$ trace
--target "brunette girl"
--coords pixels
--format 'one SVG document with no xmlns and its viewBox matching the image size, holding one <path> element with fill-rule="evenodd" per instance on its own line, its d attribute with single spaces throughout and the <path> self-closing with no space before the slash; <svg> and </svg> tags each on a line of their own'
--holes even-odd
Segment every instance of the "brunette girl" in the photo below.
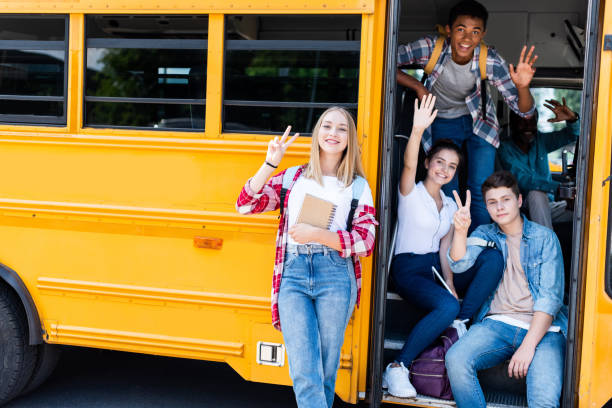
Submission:
<svg viewBox="0 0 612 408">
<path fill-rule="evenodd" d="M 457 205 L 454 200 L 444 194 L 441 188 L 452 180 L 461 161 L 461 151 L 451 140 L 443 139 L 436 141 L 427 155 L 424 163 L 427 173 L 424 181 L 415 184 L 419 148 L 424 131 L 435 119 L 437 112 L 434 108 L 436 97 L 430 94 L 423 98 L 421 104 L 416 99 L 412 132 L 404 154 L 404 162 L 399 187 L 398 214 L 398 232 L 396 240 L 395 253 L 391 268 L 391 279 L 402 298 L 428 313 L 415 326 L 409 335 L 402 349 L 393 362 L 388 365 L 383 376 L 383 386 L 388 388 L 390 394 L 404 398 L 416 396 L 416 391 L 410 382 L 408 368 L 414 359 L 450 325 L 455 326 L 461 336 L 465 331 L 465 324 L 477 311 L 480 306 L 495 288 L 500 278 L 496 273 L 486 274 L 487 267 L 453 276 L 447 258 L 447 252 L 453 236 L 453 218 Z M 450 291 L 437 282 L 432 267 L 441 272 L 446 285 Z M 499 257 L 483 257 L 482 262 L 497 262 Z M 464 296 L 461 307 L 457 299 L 457 291 Z M 466 205 L 469 209 L 470 194 L 469 189 L 466 194 Z"/>
<path fill-rule="evenodd" d="M 269 142 L 266 159 L 254 176 L 245 183 L 236 204 L 238 211 L 244 214 L 276 210 L 281 206 L 281 214 L 276 243 L 276 254 L 272 293 L 272 313 L 274 326 L 283 332 L 296 399 L 299 407 L 332 407 L 336 377 L 345 330 L 355 304 L 359 302 L 361 278 L 359 256 L 369 256 L 373 250 L 376 221 L 371 192 L 364 178 L 355 124 L 350 114 L 344 108 L 332 107 L 324 112 L 314 127 L 310 159 L 306 165 L 282 171 L 268 180 L 274 170 L 278 167 L 285 152 L 298 135 L 289 138 L 290 126 L 280 139 L 276 137 Z M 328 229 L 296 222 L 307 194 L 334 206 Z M 351 212 L 352 200 L 357 205 Z M 281 194 L 285 183 L 286 192 Z"/>
</svg>

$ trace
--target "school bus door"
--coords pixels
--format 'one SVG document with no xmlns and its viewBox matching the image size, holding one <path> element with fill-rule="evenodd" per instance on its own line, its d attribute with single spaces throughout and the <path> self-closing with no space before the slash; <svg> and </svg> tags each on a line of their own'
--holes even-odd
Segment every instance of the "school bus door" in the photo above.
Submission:
<svg viewBox="0 0 612 408">
<path fill-rule="evenodd" d="M 612 5 L 608 2 L 604 3 L 602 39 L 600 46 L 599 80 L 596 109 L 596 119 L 592 130 L 595 136 L 592 144 L 593 164 L 589 201 L 590 209 L 588 216 L 588 258 L 585 265 L 586 275 L 584 296 L 583 327 L 580 376 L 578 394 L 579 406 L 601 407 L 612 398 L 609 376 L 612 371 L 612 355 L 610 345 L 612 334 L 612 225 L 609 218 L 612 189 L 610 188 L 612 125 Z"/>
</svg>

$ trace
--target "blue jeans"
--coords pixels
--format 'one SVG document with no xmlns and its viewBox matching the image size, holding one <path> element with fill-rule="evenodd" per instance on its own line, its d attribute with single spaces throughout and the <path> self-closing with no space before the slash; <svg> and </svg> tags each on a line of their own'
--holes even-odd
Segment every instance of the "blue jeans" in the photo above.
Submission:
<svg viewBox="0 0 612 408">
<path fill-rule="evenodd" d="M 288 245 L 286 255 L 278 302 L 281 326 L 288 357 L 290 374 L 297 403 L 300 408 L 327 408 L 333 405 L 336 378 L 345 331 L 353 310 L 357 295 L 356 282 L 351 258 L 342 258 L 337 251 L 321 245 Z"/>
<path fill-rule="evenodd" d="M 477 377 L 477 371 L 492 367 L 510 359 L 521 344 L 526 334 L 527 330 L 494 320 L 487 319 L 472 326 L 464 336 L 450 348 L 446 355 L 446 366 L 453 394 L 458 407 L 463 408 L 486 407 L 486 402 Z M 562 387 L 565 349 L 565 338 L 562 333 L 547 332 L 538 345 L 532 361 L 528 369 L 526 380 L 527 386 L 527 400 L 529 408 L 550 407 L 558 407 Z"/>
<path fill-rule="evenodd" d="M 451 325 L 454 319 L 472 319 L 480 307 L 495 289 L 501 278 L 504 266 L 503 256 L 498 249 L 486 248 L 478 257 L 474 265 L 464 273 L 454 274 L 453 279 L 456 291 L 463 299 L 461 306 L 455 297 L 439 284 L 433 274 L 431 269 L 433 265 L 441 273 L 439 253 L 432 253 L 421 255 L 406 253 L 397 255 L 393 260 L 391 272 L 391 278 L 400 295 L 407 301 L 417 307 L 428 310 L 428 314 L 417 323 L 410 333 L 396 360 L 408 367 L 417 356 L 442 333 L 445 328 Z"/>
<path fill-rule="evenodd" d="M 473 132 L 471 115 L 465 115 L 460 117 L 452 119 L 436 118 L 432 125 L 432 139 L 434 143 L 439 139 L 446 138 L 451 140 L 461 147 L 465 144 L 467 152 L 465 163 L 467 163 L 467 187 L 470 191 L 472 199 L 471 208 L 472 222 L 470 228 L 470 232 L 480 225 L 491 223 L 481 192 L 481 187 L 486 178 L 494 172 L 496 151 L 495 147 Z M 445 194 L 451 197 L 453 189 L 459 191 L 457 173 L 452 181 L 442 187 Z"/>
</svg>

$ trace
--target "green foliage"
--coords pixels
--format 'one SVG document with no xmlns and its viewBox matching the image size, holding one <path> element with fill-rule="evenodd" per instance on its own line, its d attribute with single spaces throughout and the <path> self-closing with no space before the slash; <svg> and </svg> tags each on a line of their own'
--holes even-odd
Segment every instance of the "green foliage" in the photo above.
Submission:
<svg viewBox="0 0 612 408">
<path fill-rule="evenodd" d="M 92 96 L 142 98 L 204 98 L 204 82 L 206 59 L 205 50 L 194 51 L 190 50 L 128 49 L 105 49 L 98 63 L 103 67 L 99 72 L 88 71 L 87 82 L 87 95 Z M 95 102 L 87 104 L 87 114 L 89 123 L 123 126 L 151 127 L 165 119 L 179 119 L 185 116 L 190 117 L 189 105 L 146 104 L 142 103 L 103 103 Z M 184 81 L 169 82 L 165 68 L 180 68 L 190 73 L 185 75 L 175 74 L 173 78 L 178 77 Z"/>
</svg>

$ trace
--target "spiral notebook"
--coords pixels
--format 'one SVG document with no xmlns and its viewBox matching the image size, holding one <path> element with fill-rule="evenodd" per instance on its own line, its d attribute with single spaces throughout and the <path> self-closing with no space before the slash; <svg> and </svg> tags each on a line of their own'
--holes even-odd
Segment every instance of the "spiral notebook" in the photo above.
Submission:
<svg viewBox="0 0 612 408">
<path fill-rule="evenodd" d="M 304 223 L 324 229 L 329 229 L 334 218 L 336 210 L 336 205 L 329 201 L 307 194 L 306 194 L 299 213 L 296 223 Z"/>
</svg>

